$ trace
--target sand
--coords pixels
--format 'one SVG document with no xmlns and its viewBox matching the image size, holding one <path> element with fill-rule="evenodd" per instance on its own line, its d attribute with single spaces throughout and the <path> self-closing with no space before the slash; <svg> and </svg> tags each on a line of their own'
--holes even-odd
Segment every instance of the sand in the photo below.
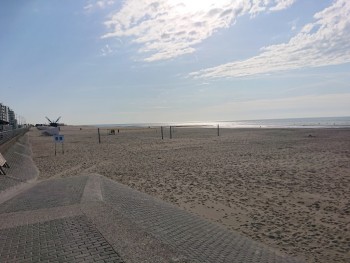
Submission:
<svg viewBox="0 0 350 263">
<path fill-rule="evenodd" d="M 121 132 L 111 136 L 106 129 L 101 129 L 101 143 L 99 144 L 96 128 L 85 126 L 80 127 L 66 126 L 61 128 L 61 134 L 65 135 L 64 155 L 60 144 L 57 145 L 57 153 L 55 157 L 53 137 L 40 136 L 40 132 L 33 127 L 29 133 L 34 159 L 41 173 L 40 178 L 63 177 L 72 176 L 87 172 L 98 173 L 136 189 L 167 201 L 219 224 L 230 230 L 234 230 L 287 254 L 293 255 L 310 262 L 350 262 L 350 129 L 221 129 L 219 138 L 216 129 L 195 128 L 174 128 L 173 139 L 169 140 L 169 128 L 165 129 L 164 140 L 161 140 L 160 128 L 119 128 Z"/>
</svg>

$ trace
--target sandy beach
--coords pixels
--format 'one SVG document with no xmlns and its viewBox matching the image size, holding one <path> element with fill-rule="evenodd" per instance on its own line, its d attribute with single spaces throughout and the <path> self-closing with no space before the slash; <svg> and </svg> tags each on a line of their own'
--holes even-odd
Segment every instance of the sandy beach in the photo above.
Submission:
<svg viewBox="0 0 350 263">
<path fill-rule="evenodd" d="M 164 200 L 206 218 L 223 226 L 230 230 L 234 230 L 287 254 L 293 255 L 310 262 L 350 262 L 350 129 L 221 129 L 219 138 L 216 129 L 202 128 L 175 128 L 172 134 L 173 138 L 169 140 L 169 128 L 165 129 L 163 141 L 159 128 L 119 128 L 115 128 L 116 135 L 108 135 L 107 128 L 101 130 L 101 144 L 98 139 L 97 128 L 86 126 L 63 126 L 60 133 L 65 135 L 65 145 L 57 144 L 57 155 L 52 137 L 42 136 L 39 130 L 32 128 L 28 134 L 32 148 L 34 160 L 40 171 L 40 178 L 64 177 L 78 175 L 82 173 L 98 173 L 133 188 Z"/>
</svg>

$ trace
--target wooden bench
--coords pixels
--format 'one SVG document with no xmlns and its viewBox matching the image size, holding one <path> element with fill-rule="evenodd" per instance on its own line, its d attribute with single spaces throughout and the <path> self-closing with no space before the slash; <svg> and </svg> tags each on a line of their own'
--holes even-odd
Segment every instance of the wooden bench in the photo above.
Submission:
<svg viewBox="0 0 350 263">
<path fill-rule="evenodd" d="M 3 173 L 1 174 L 6 175 L 5 170 L 4 172 L 3 167 L 10 168 L 10 167 L 5 159 L 0 152 L 0 174 Z"/>
</svg>

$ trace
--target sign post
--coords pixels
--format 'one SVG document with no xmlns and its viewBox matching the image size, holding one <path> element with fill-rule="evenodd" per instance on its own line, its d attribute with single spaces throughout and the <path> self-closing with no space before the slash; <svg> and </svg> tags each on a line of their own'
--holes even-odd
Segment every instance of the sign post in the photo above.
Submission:
<svg viewBox="0 0 350 263">
<path fill-rule="evenodd" d="M 56 147 L 57 143 L 61 143 L 62 147 L 62 154 L 64 154 L 64 135 L 54 135 L 55 149 L 55 157 L 56 155 Z"/>
</svg>

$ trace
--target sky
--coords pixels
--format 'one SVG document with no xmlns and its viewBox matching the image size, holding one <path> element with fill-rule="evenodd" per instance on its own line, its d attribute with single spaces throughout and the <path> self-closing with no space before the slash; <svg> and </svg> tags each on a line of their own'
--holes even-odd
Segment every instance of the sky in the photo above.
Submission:
<svg viewBox="0 0 350 263">
<path fill-rule="evenodd" d="M 62 115 L 61 122 L 74 125 L 89 124 L 149 123 L 199 121 L 223 121 L 288 118 L 350 116 L 350 1 L 346 0 L 137 0 L 15 0 L 0 0 L 0 101 L 10 107 L 28 123 L 46 123 L 45 115 L 54 120 Z"/>
</svg>

